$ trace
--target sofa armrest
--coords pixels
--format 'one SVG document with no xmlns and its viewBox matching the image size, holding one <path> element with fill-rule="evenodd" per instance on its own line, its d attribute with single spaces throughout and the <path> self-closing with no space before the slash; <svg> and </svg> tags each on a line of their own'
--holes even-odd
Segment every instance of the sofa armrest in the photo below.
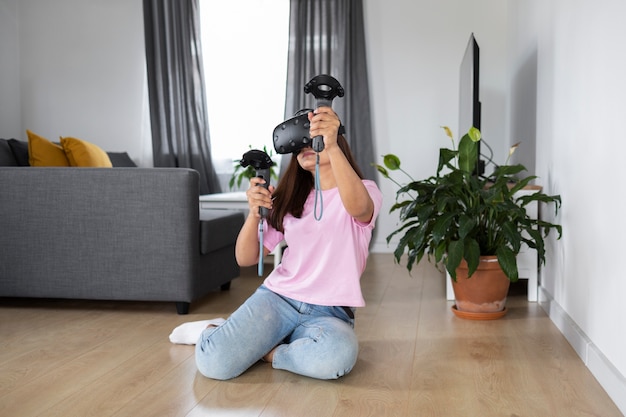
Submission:
<svg viewBox="0 0 626 417">
<path fill-rule="evenodd" d="M 192 301 L 196 261 L 199 253 L 198 226 L 199 219 L 198 198 L 198 173 L 192 169 L 172 168 L 29 168 L 0 167 L 0 296 L 109 299 L 119 300 Z"/>
</svg>

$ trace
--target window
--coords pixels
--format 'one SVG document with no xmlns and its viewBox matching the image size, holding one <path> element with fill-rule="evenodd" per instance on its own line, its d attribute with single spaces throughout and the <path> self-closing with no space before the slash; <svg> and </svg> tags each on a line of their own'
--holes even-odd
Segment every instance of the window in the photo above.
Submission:
<svg viewBox="0 0 626 417">
<path fill-rule="evenodd" d="M 268 151 L 273 151 L 272 134 L 274 127 L 284 120 L 285 95 L 289 25 L 289 0 L 248 0 L 230 1 L 200 0 L 201 28 L 207 103 L 212 155 L 216 171 L 221 178 L 228 174 L 222 184 L 223 190 L 228 191 L 227 181 L 233 170 L 233 159 L 239 159 L 250 147 L 262 149 L 265 145 Z"/>
</svg>

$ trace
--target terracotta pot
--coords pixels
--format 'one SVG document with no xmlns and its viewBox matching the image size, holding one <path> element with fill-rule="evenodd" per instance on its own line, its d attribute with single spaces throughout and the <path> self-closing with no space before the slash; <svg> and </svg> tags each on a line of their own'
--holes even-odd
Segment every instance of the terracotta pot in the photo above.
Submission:
<svg viewBox="0 0 626 417">
<path fill-rule="evenodd" d="M 456 281 L 452 280 L 456 303 L 456 309 L 463 312 L 476 313 L 493 313 L 505 311 L 508 290 L 511 282 L 501 269 L 496 256 L 482 256 L 477 269 L 469 279 L 467 264 L 464 259 L 456 271 L 457 277 Z"/>
</svg>

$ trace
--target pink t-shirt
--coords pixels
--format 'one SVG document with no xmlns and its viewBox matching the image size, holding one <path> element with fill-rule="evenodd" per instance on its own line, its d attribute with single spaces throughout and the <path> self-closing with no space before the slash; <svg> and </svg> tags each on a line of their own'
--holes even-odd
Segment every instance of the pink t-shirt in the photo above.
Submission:
<svg viewBox="0 0 626 417">
<path fill-rule="evenodd" d="M 281 264 L 272 271 L 264 283 L 267 288 L 281 295 L 306 303 L 329 306 L 361 307 L 365 305 L 360 286 L 360 278 L 365 268 L 372 231 L 382 203 L 382 195 L 375 182 L 368 180 L 362 180 L 374 204 L 374 211 L 371 221 L 366 224 L 359 222 L 349 215 L 343 205 L 337 188 L 322 191 L 322 206 L 318 198 L 317 216 L 322 210 L 322 217 L 319 221 L 314 218 L 315 190 L 309 195 L 305 204 L 302 217 L 298 219 L 290 215 L 285 216 L 283 222 L 285 233 L 280 233 L 266 223 L 264 230 L 264 246 L 272 251 L 284 238 L 287 245 L 283 255 Z"/>
</svg>

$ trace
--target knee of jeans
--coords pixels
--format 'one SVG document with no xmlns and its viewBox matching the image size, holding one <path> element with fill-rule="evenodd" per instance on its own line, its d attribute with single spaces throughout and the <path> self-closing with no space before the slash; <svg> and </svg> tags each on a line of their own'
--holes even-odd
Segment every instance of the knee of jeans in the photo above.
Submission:
<svg viewBox="0 0 626 417">
<path fill-rule="evenodd" d="M 320 369 L 321 373 L 316 377 L 319 379 L 337 379 L 342 377 L 348 374 L 352 370 L 356 363 L 357 355 L 351 357 L 347 357 L 339 358 L 338 356 L 336 361 L 332 361 L 328 363 L 325 369 Z"/>
<path fill-rule="evenodd" d="M 218 365 L 213 367 L 211 364 L 204 362 L 197 362 L 197 368 L 200 373 L 204 376 L 211 379 L 218 380 L 223 380 L 221 381 L 232 379 L 238 375 L 232 375 L 229 370 L 225 368 Z"/>
<path fill-rule="evenodd" d="M 317 370 L 319 373 L 316 377 L 319 379 L 337 379 L 349 373 L 353 368 L 356 363 L 358 355 L 358 341 L 355 335 L 354 337 L 344 341 L 334 350 L 334 354 L 325 360 L 323 364 L 318 364 Z"/>
<path fill-rule="evenodd" d="M 226 358 L 221 358 L 219 353 L 214 351 L 209 352 L 207 349 L 206 341 L 197 344 L 195 352 L 196 366 L 199 372 L 204 376 L 211 379 L 220 380 L 226 380 L 231 379 L 237 376 L 233 371 Z"/>
</svg>

